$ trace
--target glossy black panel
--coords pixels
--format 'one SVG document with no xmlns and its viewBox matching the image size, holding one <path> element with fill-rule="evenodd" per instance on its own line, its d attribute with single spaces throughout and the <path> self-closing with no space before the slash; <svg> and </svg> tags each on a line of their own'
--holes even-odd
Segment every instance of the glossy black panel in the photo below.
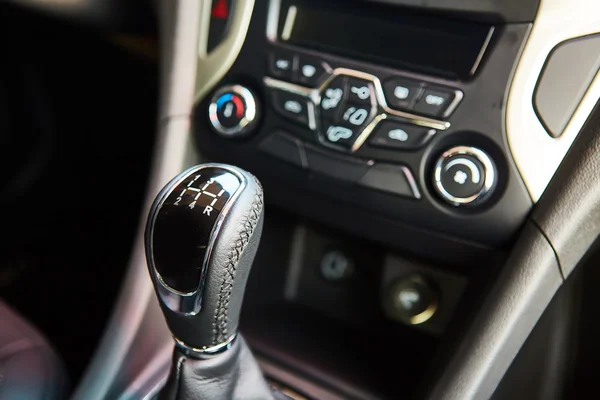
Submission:
<svg viewBox="0 0 600 400">
<path fill-rule="evenodd" d="M 284 0 L 281 6 L 279 33 L 280 41 L 307 48 L 328 52 L 376 63 L 449 77 L 469 79 L 475 70 L 478 58 L 489 33 L 490 25 L 482 23 L 429 15 L 402 8 L 375 7 L 360 1 Z M 288 38 L 284 38 L 283 33 L 289 10 L 293 6 L 296 11 L 293 25 Z"/>
<path fill-rule="evenodd" d="M 174 187 L 158 211 L 152 234 L 153 255 L 155 267 L 164 282 L 173 289 L 186 293 L 195 291 L 200 283 L 203 263 L 211 233 L 222 210 L 241 185 L 241 179 L 225 169 L 209 167 L 192 172 L 182 181 Z"/>
</svg>

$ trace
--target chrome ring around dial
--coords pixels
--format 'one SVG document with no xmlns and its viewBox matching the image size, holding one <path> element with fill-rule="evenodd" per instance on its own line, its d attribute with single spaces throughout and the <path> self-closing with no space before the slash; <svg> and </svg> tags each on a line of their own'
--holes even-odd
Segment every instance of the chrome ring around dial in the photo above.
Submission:
<svg viewBox="0 0 600 400">
<path fill-rule="evenodd" d="M 256 122 L 258 113 L 256 100 L 254 94 L 247 88 L 241 85 L 228 85 L 222 87 L 215 92 L 211 100 L 208 111 L 210 124 L 217 134 L 229 138 L 240 137 L 244 136 L 250 132 L 254 123 Z M 236 113 L 239 113 L 238 120 L 233 126 L 225 126 L 221 120 L 219 113 L 222 99 L 228 95 L 234 98 L 241 99 L 242 104 L 236 104 Z"/>
<path fill-rule="evenodd" d="M 477 148 L 468 146 L 458 146 L 449 149 L 444 152 L 436 162 L 434 170 L 434 187 L 443 200 L 454 206 L 461 206 L 481 204 L 492 192 L 495 186 L 497 178 L 495 165 L 489 156 L 483 151 Z M 460 160 L 461 156 L 465 156 L 462 164 L 466 166 L 471 170 L 471 174 L 477 174 L 482 183 L 478 189 L 472 194 L 461 196 L 452 193 L 444 186 L 442 174 L 449 169 L 453 160 Z M 474 162 L 469 159 L 475 159 L 481 166 L 481 171 Z M 460 164 L 460 162 L 455 162 L 455 164 Z M 477 171 L 472 170 L 477 167 Z"/>
</svg>

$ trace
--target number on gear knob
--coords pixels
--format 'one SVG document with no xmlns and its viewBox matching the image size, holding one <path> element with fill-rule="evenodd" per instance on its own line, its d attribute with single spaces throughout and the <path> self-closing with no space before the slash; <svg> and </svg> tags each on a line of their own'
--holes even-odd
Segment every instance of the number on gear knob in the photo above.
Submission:
<svg viewBox="0 0 600 400">
<path fill-rule="evenodd" d="M 239 85 L 227 85 L 216 91 L 212 97 L 208 112 L 209 116 L 209 121 L 212 129 L 221 136 L 229 138 L 236 138 L 246 136 L 251 133 L 258 119 L 258 106 L 255 95 L 246 87 Z"/>
<path fill-rule="evenodd" d="M 457 206 L 473 205 L 480 204 L 487 199 L 494 189 L 497 178 L 494 163 L 486 153 L 479 149 L 467 146 L 458 146 L 445 151 L 436 162 L 434 173 L 434 188 L 443 200 L 452 205 Z"/>
</svg>

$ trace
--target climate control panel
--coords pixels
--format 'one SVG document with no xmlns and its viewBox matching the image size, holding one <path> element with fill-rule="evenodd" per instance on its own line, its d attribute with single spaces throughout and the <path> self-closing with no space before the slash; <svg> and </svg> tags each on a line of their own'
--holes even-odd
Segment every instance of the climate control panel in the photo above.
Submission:
<svg viewBox="0 0 600 400">
<path fill-rule="evenodd" d="M 312 137 L 321 147 L 354 154 L 364 146 L 398 152 L 416 151 L 425 147 L 437 133 L 446 131 L 451 125 L 446 119 L 456 110 L 464 96 L 461 90 L 406 77 L 392 76 L 382 81 L 376 74 L 340 66 L 334 68 L 327 62 L 315 56 L 308 56 L 279 49 L 269 52 L 268 69 L 270 75 L 263 78 L 271 106 L 280 116 L 304 129 L 306 137 Z M 495 164 L 483 150 L 467 146 L 459 146 L 446 150 L 440 157 L 432 171 L 432 190 L 440 201 L 455 207 L 482 205 L 496 187 Z M 396 194 L 420 199 L 421 195 L 410 167 L 402 165 L 375 164 L 376 160 L 365 166 L 355 179 L 358 184 Z M 314 162 L 319 150 L 309 144 L 296 141 L 281 131 L 264 142 L 261 148 L 276 157 L 290 161 L 304 168 L 321 170 L 325 174 L 346 178 L 348 173 L 331 173 L 336 169 L 349 169 L 342 162 L 319 168 L 323 162 Z M 401 175 L 405 178 L 405 190 L 397 190 Z"/>
<path fill-rule="evenodd" d="M 466 81 L 382 65 L 279 42 L 265 41 L 264 30 L 251 28 L 242 51 L 232 69 L 214 91 L 196 108 L 195 135 L 197 147 L 205 157 L 215 161 L 233 163 L 256 174 L 264 184 L 267 199 L 296 213 L 352 231 L 355 226 L 363 226 L 356 234 L 396 246 L 402 245 L 429 255 L 434 247 L 447 256 L 448 240 L 458 247 L 472 243 L 494 246 L 502 245 L 518 229 L 532 204 L 509 158 L 502 130 L 503 121 L 501 101 L 512 66 L 492 57 L 483 61 L 476 77 Z M 497 38 L 516 56 L 518 50 L 506 36 Z"/>
<path fill-rule="evenodd" d="M 383 84 L 377 75 L 347 68 L 333 68 L 325 62 L 315 57 L 304 57 L 300 55 L 292 55 L 288 52 L 274 51 L 269 55 L 269 70 L 272 75 L 263 79 L 270 92 L 271 101 L 275 110 L 282 116 L 311 130 L 324 146 L 353 154 L 366 143 L 374 147 L 409 150 L 421 147 L 439 131 L 445 131 L 451 124 L 442 119 L 451 115 L 463 98 L 463 92 L 454 88 L 444 87 L 406 78 L 390 77 Z"/>
</svg>

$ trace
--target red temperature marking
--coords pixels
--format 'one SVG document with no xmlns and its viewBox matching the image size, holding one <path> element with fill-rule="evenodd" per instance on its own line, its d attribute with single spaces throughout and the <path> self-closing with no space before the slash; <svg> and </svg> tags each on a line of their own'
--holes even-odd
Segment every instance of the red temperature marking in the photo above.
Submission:
<svg viewBox="0 0 600 400">
<path fill-rule="evenodd" d="M 245 110 L 244 109 L 244 103 L 242 99 L 238 96 L 237 95 L 233 95 L 232 97 L 232 101 L 234 104 L 236 108 L 236 116 L 240 119 L 244 117 Z"/>
</svg>

